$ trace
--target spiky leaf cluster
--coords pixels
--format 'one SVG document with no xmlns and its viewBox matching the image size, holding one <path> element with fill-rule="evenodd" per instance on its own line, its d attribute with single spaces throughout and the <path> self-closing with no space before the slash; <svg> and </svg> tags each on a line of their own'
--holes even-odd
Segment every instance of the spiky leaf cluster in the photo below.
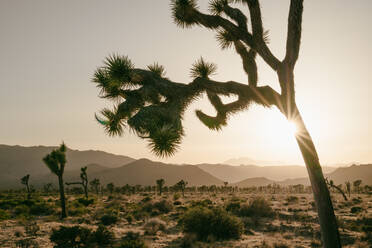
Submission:
<svg viewBox="0 0 372 248">
<path fill-rule="evenodd" d="M 135 69 L 127 66 L 122 67 L 123 71 L 122 76 L 125 75 L 125 80 L 118 84 L 117 81 L 110 78 L 105 78 L 104 83 L 101 83 L 101 77 L 96 77 L 92 80 L 106 93 L 106 88 L 116 92 L 120 92 L 119 96 L 120 101 L 114 106 L 113 110 L 107 109 L 103 109 L 100 116 L 95 116 L 97 121 L 103 126 L 108 134 L 112 136 L 123 134 L 126 125 L 140 137 L 149 140 L 149 146 L 154 153 L 160 156 L 168 156 L 173 154 L 178 147 L 184 134 L 181 121 L 184 110 L 187 106 L 195 97 L 198 91 L 198 87 L 189 87 L 183 84 L 174 83 L 163 77 L 164 73 L 164 67 L 154 64 L 147 70 Z M 117 64 L 123 64 L 122 60 L 129 61 L 127 57 L 115 56 L 117 57 L 109 57 L 105 62 L 105 66 L 97 69 L 96 75 L 102 75 L 98 73 L 103 70 L 108 71 L 112 70 L 110 66 L 116 67 Z M 202 61 L 205 65 L 209 64 Z M 132 63 L 126 63 L 128 66 Z M 128 86 L 134 86 L 130 89 Z"/>
<path fill-rule="evenodd" d="M 190 73 L 191 77 L 194 78 L 199 78 L 197 77 L 204 78 L 208 78 L 216 72 L 217 68 L 217 67 L 214 63 L 210 63 L 205 61 L 204 60 L 201 56 L 201 58 L 195 62 L 192 66 Z"/>
<path fill-rule="evenodd" d="M 64 143 L 62 143 L 59 148 L 55 149 L 49 154 L 46 155 L 43 159 L 44 162 L 51 172 L 58 176 L 62 176 L 64 171 L 65 165 L 67 161 L 66 162 L 66 157 L 65 153 L 66 151 L 66 147 Z"/>
<path fill-rule="evenodd" d="M 212 14 L 217 15 L 221 14 L 223 11 L 225 6 L 227 6 L 230 1 L 228 0 L 211 0 L 209 4 L 209 9 Z"/>
<path fill-rule="evenodd" d="M 193 18 L 193 10 L 197 8 L 197 5 L 195 0 L 172 0 L 171 2 L 171 6 L 172 14 L 174 21 L 178 26 L 185 28 L 185 27 L 189 27 L 198 22 Z"/>
<path fill-rule="evenodd" d="M 235 39 L 236 38 L 227 31 L 225 30 L 219 30 L 217 33 L 216 38 L 218 42 L 220 45 L 221 49 L 227 49 L 231 47 Z"/>
<path fill-rule="evenodd" d="M 27 185 L 29 181 L 30 176 L 28 173 L 27 175 L 21 178 L 21 182 L 23 185 Z"/>
<path fill-rule="evenodd" d="M 157 64 L 159 63 L 155 63 L 151 65 L 148 65 L 147 68 L 154 73 L 159 77 L 164 77 L 165 75 L 165 70 L 164 66 Z"/>
</svg>

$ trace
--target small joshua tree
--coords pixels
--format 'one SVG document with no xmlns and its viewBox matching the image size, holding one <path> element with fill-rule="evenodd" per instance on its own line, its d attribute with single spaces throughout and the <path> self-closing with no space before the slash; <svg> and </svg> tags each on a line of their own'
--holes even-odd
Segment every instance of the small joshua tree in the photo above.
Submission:
<svg viewBox="0 0 372 248">
<path fill-rule="evenodd" d="M 346 189 L 348 193 L 350 199 L 351 189 L 351 184 L 348 180 L 347 182 L 345 182 Z"/>
<path fill-rule="evenodd" d="M 87 168 L 86 166 L 81 168 L 80 179 L 81 177 L 81 182 L 66 182 L 66 185 L 81 185 L 84 191 L 85 198 L 88 199 L 88 181 L 87 172 Z"/>
<path fill-rule="evenodd" d="M 108 183 L 106 187 L 110 194 L 111 196 L 113 192 L 115 187 L 113 183 Z"/>
<path fill-rule="evenodd" d="M 348 201 L 348 199 L 343 191 L 341 187 L 342 185 L 337 186 L 337 185 L 334 184 L 333 180 L 328 180 L 328 178 L 325 179 L 327 184 L 330 188 L 334 188 L 335 189 L 341 193 L 345 201 Z"/>
<path fill-rule="evenodd" d="M 99 194 L 100 184 L 100 180 L 96 178 L 94 179 L 89 183 L 92 189 L 92 192 L 94 189 L 94 191 L 97 195 Z"/>
<path fill-rule="evenodd" d="M 360 192 L 360 185 L 362 184 L 362 180 L 356 180 L 353 182 L 354 190 L 355 191 L 359 194 Z"/>
<path fill-rule="evenodd" d="M 52 173 L 58 176 L 59 190 L 60 194 L 61 212 L 61 217 L 62 219 L 66 217 L 67 217 L 66 208 L 66 203 L 64 189 L 63 175 L 66 162 L 66 147 L 64 143 L 62 143 L 59 148 L 55 149 L 49 154 L 44 157 L 43 160 L 46 165 L 50 170 Z"/>
<path fill-rule="evenodd" d="M 184 198 L 184 194 L 187 184 L 189 183 L 183 180 L 182 180 L 180 181 L 177 183 L 176 182 L 175 188 L 179 190 L 181 190 L 183 196 Z"/>
<path fill-rule="evenodd" d="M 31 199 L 31 193 L 29 185 L 29 180 L 30 176 L 28 173 L 27 175 L 21 178 L 21 183 L 26 186 L 27 194 L 27 199 Z"/>
<path fill-rule="evenodd" d="M 52 188 L 53 184 L 51 183 L 47 183 L 43 185 L 43 189 L 46 194 L 49 194 Z"/>
<path fill-rule="evenodd" d="M 171 0 L 171 8 L 174 21 L 179 27 L 188 28 L 194 26 L 201 26 L 217 32 L 217 39 L 220 43 L 222 49 L 233 47 L 242 60 L 242 67 L 247 76 L 247 81 L 242 83 L 232 81 L 220 82 L 211 79 L 217 67 L 201 58 L 193 64 L 191 71 L 192 81 L 187 84 L 179 83 L 165 77 L 165 68 L 156 63 L 144 69 L 135 68 L 131 61 L 127 57 L 114 55 L 107 58 L 104 66 L 96 70 L 93 80 L 101 90 L 101 97 L 113 100 L 116 104 L 113 110 L 105 109 L 101 111 L 102 117 L 96 116 L 97 121 L 102 124 L 109 135 L 122 135 L 126 124 L 140 137 L 149 141 L 149 146 L 154 153 L 159 156 L 166 156 L 173 155 L 179 147 L 182 138 L 185 134 L 182 122 L 186 108 L 196 99 L 205 93 L 217 112 L 217 116 L 210 116 L 197 109 L 196 115 L 204 125 L 213 130 L 220 130 L 227 125 L 228 118 L 233 114 L 245 110 L 254 103 L 266 107 L 276 107 L 287 119 L 295 124 L 297 128 L 296 139 L 306 165 L 313 192 L 319 219 L 322 240 L 325 248 L 341 247 L 337 222 L 328 188 L 325 181 L 315 146 L 296 103 L 294 72 L 300 49 L 302 26 L 303 0 L 290 0 L 285 57 L 281 60 L 274 55 L 267 45 L 268 33 L 264 30 L 259 0 L 210 0 L 210 14 L 202 13 L 198 8 L 196 0 Z M 279 92 L 267 85 L 263 86 L 258 84 L 258 72 L 256 60 L 258 54 L 273 70 L 277 75 L 280 88 Z M 237 100 L 230 103 L 224 104 L 220 96 L 237 96 Z M 231 2 L 242 3 L 249 11 L 249 21 L 244 9 L 232 7 Z"/>
<path fill-rule="evenodd" d="M 162 195 L 163 187 L 165 183 L 165 180 L 163 179 L 158 179 L 157 181 L 156 179 L 157 188 L 158 186 L 159 195 Z"/>
</svg>

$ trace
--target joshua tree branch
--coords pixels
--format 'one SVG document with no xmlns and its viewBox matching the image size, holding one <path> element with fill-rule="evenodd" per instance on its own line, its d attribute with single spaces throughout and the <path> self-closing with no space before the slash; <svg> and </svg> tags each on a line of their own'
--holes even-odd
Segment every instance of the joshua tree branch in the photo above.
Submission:
<svg viewBox="0 0 372 248">
<path fill-rule="evenodd" d="M 291 68 L 293 68 L 298 58 L 300 46 L 301 34 L 301 28 L 303 8 L 303 0 L 291 0 L 289 13 L 288 20 L 287 41 L 286 48 L 286 54 L 284 62 L 289 64 Z"/>
<path fill-rule="evenodd" d="M 239 41 L 234 41 L 235 51 L 239 54 L 242 59 L 243 64 L 243 68 L 244 70 L 248 76 L 248 82 L 250 86 L 252 86 L 256 87 L 257 85 L 258 78 L 257 73 L 257 65 L 255 59 L 256 55 L 256 51 L 252 49 L 251 48 L 248 52 L 246 47 Z"/>
</svg>

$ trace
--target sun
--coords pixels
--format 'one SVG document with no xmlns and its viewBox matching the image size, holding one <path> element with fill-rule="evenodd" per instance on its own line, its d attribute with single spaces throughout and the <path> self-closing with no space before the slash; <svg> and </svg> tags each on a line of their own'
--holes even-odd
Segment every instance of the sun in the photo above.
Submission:
<svg viewBox="0 0 372 248">
<path fill-rule="evenodd" d="M 275 151 L 284 155 L 285 154 L 290 155 L 297 154 L 298 150 L 298 146 L 295 138 L 297 133 L 298 133 L 298 129 L 295 123 L 286 119 L 279 111 L 270 111 L 265 114 L 262 121 L 262 125 L 260 128 L 260 132 L 267 145 L 267 150 Z"/>
</svg>

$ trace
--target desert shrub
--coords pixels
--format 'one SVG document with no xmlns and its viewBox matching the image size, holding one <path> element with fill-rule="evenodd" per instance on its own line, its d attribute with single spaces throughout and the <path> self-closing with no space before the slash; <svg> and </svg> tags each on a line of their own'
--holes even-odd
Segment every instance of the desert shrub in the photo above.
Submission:
<svg viewBox="0 0 372 248">
<path fill-rule="evenodd" d="M 162 200 L 158 202 L 155 202 L 153 206 L 161 213 L 169 213 L 173 208 L 172 204 L 168 201 L 164 200 Z"/>
<path fill-rule="evenodd" d="M 353 213 L 358 213 L 362 211 L 364 209 L 361 207 L 355 206 L 351 208 L 350 212 Z"/>
<path fill-rule="evenodd" d="M 67 227 L 65 226 L 60 226 L 59 230 L 53 229 L 50 238 L 51 241 L 57 245 L 53 246 L 56 248 L 70 248 L 103 247 L 110 247 L 114 241 L 114 237 L 113 233 L 103 226 L 99 226 L 96 231 L 93 232 L 89 229 L 84 227 L 78 226 Z"/>
<path fill-rule="evenodd" d="M 155 203 L 149 202 L 145 203 L 142 207 L 142 211 L 149 213 L 151 216 L 155 216 L 160 214 L 169 213 L 173 208 L 173 206 L 169 201 L 165 200 L 160 200 L 162 201 L 154 202 Z"/>
<path fill-rule="evenodd" d="M 91 236 L 90 241 L 93 244 L 97 244 L 99 248 L 100 247 L 110 247 L 111 244 L 113 244 L 115 238 L 113 232 L 109 231 L 105 226 L 100 225 L 95 232 L 93 232 Z"/>
<path fill-rule="evenodd" d="M 186 212 L 182 219 L 183 229 L 184 233 L 195 234 L 199 240 L 208 240 L 211 236 L 217 239 L 223 240 L 226 239 L 236 239 L 240 237 L 242 233 L 243 229 L 242 224 L 238 218 L 231 215 L 223 209 L 219 208 L 210 209 L 203 207 L 194 207 Z"/>
<path fill-rule="evenodd" d="M 248 217 L 269 217 L 273 216 L 274 212 L 270 205 L 268 201 L 261 197 L 258 197 L 254 199 L 248 204 L 243 204 L 240 209 L 239 211 L 239 215 L 241 216 Z"/>
<path fill-rule="evenodd" d="M 291 247 L 287 244 L 281 243 L 274 243 L 273 248 L 288 248 Z"/>
<path fill-rule="evenodd" d="M 180 199 L 181 195 L 179 193 L 175 193 L 173 196 L 173 200 L 176 201 L 179 199 Z"/>
<path fill-rule="evenodd" d="M 146 244 L 144 242 L 141 238 L 140 233 L 128 232 L 121 240 L 119 247 L 120 248 L 147 248 Z"/>
<path fill-rule="evenodd" d="M 9 213 L 5 210 L 1 209 L 0 210 L 0 221 L 3 220 L 9 219 L 10 217 Z"/>
<path fill-rule="evenodd" d="M 144 226 L 145 234 L 151 235 L 155 235 L 158 231 L 163 231 L 163 233 L 166 229 L 166 223 L 163 221 L 157 218 L 151 218 Z"/>
<path fill-rule="evenodd" d="M 203 207 L 207 207 L 213 204 L 213 202 L 209 199 L 205 199 L 201 201 L 191 201 L 191 207 L 194 207 L 198 206 Z"/>
<path fill-rule="evenodd" d="M 238 215 L 239 213 L 240 208 L 241 206 L 240 201 L 234 200 L 233 199 L 229 201 L 226 205 L 226 210 L 234 214 Z"/>
<path fill-rule="evenodd" d="M 94 199 L 90 198 L 92 199 L 80 198 L 78 198 L 77 201 L 81 204 L 85 206 L 88 206 L 94 203 Z"/>
<path fill-rule="evenodd" d="M 353 204 L 358 204 L 362 203 L 363 199 L 362 201 L 362 198 L 358 197 L 359 198 L 353 198 L 352 201 Z"/>
<path fill-rule="evenodd" d="M 29 211 L 31 215 L 45 216 L 48 215 L 53 214 L 54 210 L 52 206 L 47 203 L 43 201 L 44 202 L 38 202 L 34 204 L 30 207 L 30 211 Z"/>
<path fill-rule="evenodd" d="M 40 231 L 40 228 L 36 221 L 27 221 L 23 223 L 25 229 L 25 233 L 29 236 L 33 236 L 33 237 L 37 236 L 37 232 Z"/>
<path fill-rule="evenodd" d="M 286 199 L 286 200 L 288 203 L 289 204 L 295 204 L 299 202 L 299 198 L 296 196 L 288 196 Z"/>
<path fill-rule="evenodd" d="M 104 225 L 105 225 L 105 226 L 114 224 L 118 221 L 118 217 L 116 213 L 110 212 L 112 213 L 105 214 L 100 218 L 100 222 Z"/>
<path fill-rule="evenodd" d="M 152 200 L 150 196 L 147 196 L 145 197 L 140 201 L 144 203 L 149 202 Z"/>
<path fill-rule="evenodd" d="M 127 215 L 125 218 L 128 222 L 130 225 L 133 221 L 133 216 L 131 215 Z"/>
<path fill-rule="evenodd" d="M 18 205 L 20 206 L 16 206 L 13 211 L 14 211 L 14 214 L 18 216 L 29 216 L 30 212 L 30 208 L 28 206 L 24 205 Z"/>
<path fill-rule="evenodd" d="M 16 247 L 23 248 L 38 248 L 39 246 L 37 242 L 38 241 L 36 241 L 32 238 L 25 238 L 23 239 L 17 240 L 15 243 Z"/>
<path fill-rule="evenodd" d="M 92 235 L 90 230 L 88 228 L 77 226 L 68 227 L 64 226 L 60 226 L 59 230 L 53 229 L 50 238 L 51 242 L 55 243 L 55 248 L 63 248 L 72 247 L 77 248 L 84 247 L 88 247 L 90 246 L 86 246 L 90 243 L 91 234 Z"/>
</svg>

